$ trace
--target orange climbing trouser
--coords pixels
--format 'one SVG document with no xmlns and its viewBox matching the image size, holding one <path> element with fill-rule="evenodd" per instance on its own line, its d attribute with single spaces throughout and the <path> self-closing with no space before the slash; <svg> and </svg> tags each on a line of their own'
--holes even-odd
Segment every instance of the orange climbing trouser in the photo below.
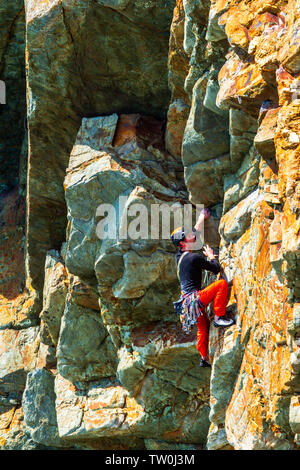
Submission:
<svg viewBox="0 0 300 470">
<path fill-rule="evenodd" d="M 223 279 L 214 282 L 204 289 L 198 292 L 201 303 L 206 306 L 213 301 L 214 314 L 217 316 L 224 316 L 226 311 L 227 300 L 228 290 L 228 286 L 227 282 Z M 209 325 L 209 321 L 205 312 L 204 314 L 198 317 L 197 324 L 198 331 L 197 332 L 197 349 L 204 359 L 208 354 Z"/>
</svg>

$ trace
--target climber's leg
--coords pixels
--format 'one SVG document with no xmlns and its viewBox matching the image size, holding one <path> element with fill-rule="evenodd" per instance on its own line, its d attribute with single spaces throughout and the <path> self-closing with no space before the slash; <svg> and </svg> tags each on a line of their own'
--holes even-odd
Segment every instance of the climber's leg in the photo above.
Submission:
<svg viewBox="0 0 300 470">
<path fill-rule="evenodd" d="M 213 301 L 213 306 L 215 315 L 219 317 L 225 315 L 227 302 L 228 286 L 227 282 L 223 278 L 211 284 L 207 287 L 199 292 L 199 297 L 202 304 L 206 306 Z"/>
<path fill-rule="evenodd" d="M 206 306 L 213 301 L 214 315 L 214 327 L 228 327 L 234 324 L 234 320 L 225 318 L 226 308 L 227 303 L 228 299 L 228 284 L 224 279 L 220 279 L 199 292 L 199 296 L 200 300 L 204 306 Z"/>
<path fill-rule="evenodd" d="M 209 321 L 205 312 L 204 311 L 202 315 L 198 317 L 197 324 L 197 349 L 202 357 L 203 361 L 208 361 L 208 349 L 209 327 Z"/>
</svg>

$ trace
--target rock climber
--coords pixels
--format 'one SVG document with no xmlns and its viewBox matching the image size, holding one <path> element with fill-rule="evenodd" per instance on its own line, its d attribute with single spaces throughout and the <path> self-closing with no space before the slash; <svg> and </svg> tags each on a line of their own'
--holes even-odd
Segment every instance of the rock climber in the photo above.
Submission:
<svg viewBox="0 0 300 470">
<path fill-rule="evenodd" d="M 210 211 L 203 208 L 192 233 L 185 233 L 183 227 L 179 227 L 172 232 L 171 239 L 175 246 L 179 248 L 176 256 L 177 272 L 181 288 L 181 313 L 180 318 L 184 331 L 188 332 L 193 324 L 197 323 L 197 349 L 201 356 L 200 367 L 211 367 L 208 355 L 209 321 L 204 308 L 213 300 L 214 315 L 214 319 L 213 323 L 215 327 L 229 327 L 236 322 L 232 319 L 226 318 L 226 310 L 228 291 L 228 282 L 224 279 L 220 279 L 212 283 L 207 287 L 202 290 L 202 270 L 207 270 L 215 274 L 220 273 L 222 269 L 214 254 L 213 249 L 208 245 L 204 245 L 203 252 L 206 258 L 193 250 L 193 245 L 196 241 L 196 232 L 200 232 L 206 219 L 210 217 Z"/>
</svg>

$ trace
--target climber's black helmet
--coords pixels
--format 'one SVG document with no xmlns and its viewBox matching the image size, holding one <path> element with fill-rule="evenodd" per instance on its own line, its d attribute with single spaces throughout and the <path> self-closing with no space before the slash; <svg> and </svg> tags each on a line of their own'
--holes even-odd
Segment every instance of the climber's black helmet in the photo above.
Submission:
<svg viewBox="0 0 300 470">
<path fill-rule="evenodd" d="M 181 241 L 184 241 L 186 234 L 183 227 L 178 227 L 172 232 L 170 237 L 172 242 L 175 246 L 178 246 Z"/>
<path fill-rule="evenodd" d="M 188 240 L 189 242 L 197 240 L 196 239 L 196 229 L 194 228 L 193 227 L 192 232 L 186 232 L 184 229 L 184 227 L 178 227 L 172 232 L 170 238 L 174 245 L 178 247 L 180 243 L 188 238 L 190 238 L 189 235 L 191 235 L 193 236 L 193 240 L 190 239 Z"/>
</svg>

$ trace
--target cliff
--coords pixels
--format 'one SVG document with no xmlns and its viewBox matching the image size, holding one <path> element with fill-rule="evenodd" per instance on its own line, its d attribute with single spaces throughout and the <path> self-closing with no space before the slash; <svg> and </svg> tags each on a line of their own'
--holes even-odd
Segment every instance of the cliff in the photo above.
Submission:
<svg viewBox="0 0 300 470">
<path fill-rule="evenodd" d="M 1 130 L 0 239 L 1 272 L 0 297 L 0 449 L 119 449 L 123 450 L 204 449 L 297 449 L 300 443 L 299 174 L 300 75 L 299 33 L 300 12 L 297 0 L 182 0 L 24 0 L 1 0 L 0 79 L 6 83 L 7 104 L 0 107 Z M 213 369 L 200 368 L 195 331 L 185 335 L 171 303 L 180 295 L 174 259 L 175 252 L 170 240 L 148 235 L 146 226 L 140 223 L 136 240 L 120 236 L 129 218 L 133 222 L 137 206 L 142 204 L 149 221 L 155 204 L 169 208 L 190 202 L 211 208 L 213 215 L 205 225 L 205 241 L 216 249 L 228 279 L 233 281 L 229 302 L 237 323 L 225 331 L 211 326 L 209 352 Z M 103 203 L 110 207 L 118 230 L 103 240 L 99 235 Z"/>
</svg>

